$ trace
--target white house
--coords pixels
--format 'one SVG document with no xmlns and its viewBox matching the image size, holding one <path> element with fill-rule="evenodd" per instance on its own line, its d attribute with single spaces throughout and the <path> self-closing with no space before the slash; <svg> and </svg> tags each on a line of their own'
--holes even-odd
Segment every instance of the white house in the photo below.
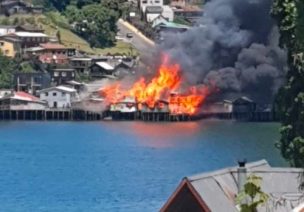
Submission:
<svg viewBox="0 0 304 212">
<path fill-rule="evenodd" d="M 40 96 L 40 100 L 47 102 L 49 108 L 70 108 L 72 103 L 79 100 L 79 97 L 77 91 L 73 88 L 63 86 L 59 86 L 57 87 L 53 87 L 41 90 L 42 91 L 39 91 Z"/>
</svg>

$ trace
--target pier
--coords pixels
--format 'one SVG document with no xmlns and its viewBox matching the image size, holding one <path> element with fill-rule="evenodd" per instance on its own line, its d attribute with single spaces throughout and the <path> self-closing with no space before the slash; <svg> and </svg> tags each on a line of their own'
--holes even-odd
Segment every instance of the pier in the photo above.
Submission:
<svg viewBox="0 0 304 212">
<path fill-rule="evenodd" d="M 272 112 L 261 112 L 239 113 L 201 113 L 193 115 L 181 114 L 171 114 L 168 112 L 139 112 L 141 111 L 125 113 L 117 111 L 113 112 L 112 111 L 96 112 L 82 110 L 68 109 L 57 109 L 35 110 L 5 110 L 1 109 L 0 112 L 0 121 L 97 121 L 110 119 L 116 121 L 134 121 L 157 122 L 178 122 L 195 121 L 205 119 L 213 118 L 225 120 L 250 121 L 251 122 L 271 122 L 280 121 L 280 117 L 276 113 Z"/>
<path fill-rule="evenodd" d="M 89 111 L 80 110 L 58 109 L 51 109 L 49 110 L 0 110 L 0 122 L 1 120 L 8 121 L 41 121 L 94 121 L 101 120 L 102 118 L 102 114 Z"/>
</svg>

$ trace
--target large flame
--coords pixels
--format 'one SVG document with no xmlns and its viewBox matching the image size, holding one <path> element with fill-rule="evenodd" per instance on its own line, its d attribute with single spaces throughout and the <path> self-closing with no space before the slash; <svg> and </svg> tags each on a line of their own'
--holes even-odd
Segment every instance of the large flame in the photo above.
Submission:
<svg viewBox="0 0 304 212">
<path fill-rule="evenodd" d="M 121 84 L 117 83 L 104 88 L 101 90 L 102 94 L 106 99 L 107 103 L 113 104 L 122 101 L 125 97 L 130 97 L 135 99 L 137 103 L 142 104 L 146 104 L 150 108 L 154 108 L 159 101 L 164 101 L 168 102 L 169 109 L 170 113 L 175 114 L 194 114 L 197 110 L 198 106 L 202 104 L 209 93 L 209 90 L 207 86 L 195 87 L 191 87 L 187 89 L 183 93 L 179 93 L 181 87 L 182 77 L 181 79 L 180 66 L 177 64 L 170 64 L 168 61 L 168 57 L 165 56 L 163 62 L 160 66 L 157 75 L 150 80 L 150 82 L 146 82 L 146 79 L 142 77 L 136 82 L 135 82 L 131 88 L 126 90 L 122 89 Z"/>
</svg>

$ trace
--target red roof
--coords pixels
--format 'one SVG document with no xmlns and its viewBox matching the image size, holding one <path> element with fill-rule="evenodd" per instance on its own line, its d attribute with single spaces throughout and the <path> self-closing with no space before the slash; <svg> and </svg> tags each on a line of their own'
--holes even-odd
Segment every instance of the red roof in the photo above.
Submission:
<svg viewBox="0 0 304 212">
<path fill-rule="evenodd" d="M 14 98 L 15 97 L 23 98 L 30 101 L 40 101 L 40 99 L 30 94 L 25 92 L 19 91 L 20 92 L 15 92 L 14 94 Z"/>
<path fill-rule="evenodd" d="M 68 49 L 68 48 L 61 44 L 55 43 L 43 43 L 45 44 L 40 44 L 41 47 L 45 49 L 56 49 L 54 50 L 61 49 Z"/>
</svg>

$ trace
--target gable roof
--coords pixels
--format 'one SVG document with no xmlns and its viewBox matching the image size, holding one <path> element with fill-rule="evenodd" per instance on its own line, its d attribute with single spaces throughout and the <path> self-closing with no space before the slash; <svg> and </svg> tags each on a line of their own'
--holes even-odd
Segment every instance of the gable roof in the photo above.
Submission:
<svg viewBox="0 0 304 212">
<path fill-rule="evenodd" d="M 114 70 L 114 67 L 109 64 L 105 62 L 96 62 L 95 64 L 102 68 L 106 70 Z"/>
<path fill-rule="evenodd" d="M 270 211 L 291 211 L 293 206 L 297 206 L 304 199 L 303 194 L 299 192 L 299 176 L 303 171 L 303 169 L 291 168 L 274 168 L 269 165 L 266 160 L 263 160 L 246 164 L 247 172 L 247 176 L 253 174 L 262 177 L 262 190 L 267 193 L 270 197 L 266 205 L 257 210 L 263 212 L 270 208 Z M 237 185 L 237 167 L 231 167 L 212 172 L 204 173 L 188 177 L 183 180 L 187 181 L 193 187 L 194 191 L 199 195 L 200 201 L 205 202 L 208 207 L 211 211 L 226 211 L 228 212 L 233 211 L 237 212 L 238 210 L 236 207 L 235 198 L 238 192 Z M 168 206 L 168 202 L 163 208 Z M 171 196 L 177 195 L 175 193 Z"/>
<path fill-rule="evenodd" d="M 39 91 L 39 93 L 46 92 L 54 90 L 57 90 L 69 93 L 72 93 L 77 92 L 76 89 L 64 86 L 58 86 L 56 87 L 52 87 L 44 89 Z"/>
<path fill-rule="evenodd" d="M 40 103 L 44 104 L 44 102 L 43 102 L 38 98 L 30 94 L 25 92 L 20 91 L 18 92 L 14 92 L 10 95 L 5 96 L 2 98 L 0 99 L 11 99 L 24 101 L 29 102 L 33 102 Z"/>
<path fill-rule="evenodd" d="M 11 34 L 8 35 L 15 35 L 19 37 L 48 37 L 46 34 L 38 32 L 23 32 L 19 31 L 21 32 L 15 32 Z"/>
<path fill-rule="evenodd" d="M 69 48 L 61 44 L 57 43 L 42 43 L 38 45 L 44 49 L 54 50 L 67 49 L 71 49 L 73 48 Z"/>
</svg>

